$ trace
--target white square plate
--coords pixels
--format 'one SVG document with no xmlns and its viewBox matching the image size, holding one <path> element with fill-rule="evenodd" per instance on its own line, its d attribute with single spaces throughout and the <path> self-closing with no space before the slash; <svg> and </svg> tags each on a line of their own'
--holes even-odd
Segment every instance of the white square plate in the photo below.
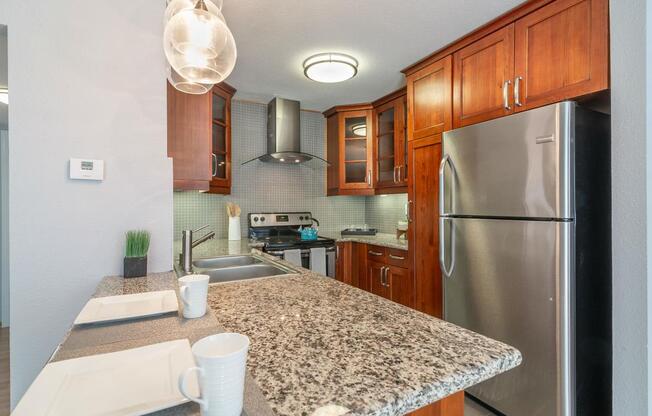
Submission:
<svg viewBox="0 0 652 416">
<path fill-rule="evenodd" d="M 175 291 L 171 290 L 148 292 L 125 295 L 102 297 L 90 299 L 76 318 L 73 324 L 83 324 L 125 320 L 150 316 L 172 312 L 178 310 L 178 301 Z"/>
<path fill-rule="evenodd" d="M 189 342 L 186 338 L 133 349 L 61 361 L 47 364 L 22 398 L 12 414 L 14 416 L 78 416 L 102 415 L 107 416 L 131 416 L 142 415 L 177 405 L 188 401 L 178 390 L 178 376 L 187 368 L 195 365 Z M 189 377 L 187 382 L 190 394 L 197 395 L 199 391 L 196 377 Z"/>
</svg>

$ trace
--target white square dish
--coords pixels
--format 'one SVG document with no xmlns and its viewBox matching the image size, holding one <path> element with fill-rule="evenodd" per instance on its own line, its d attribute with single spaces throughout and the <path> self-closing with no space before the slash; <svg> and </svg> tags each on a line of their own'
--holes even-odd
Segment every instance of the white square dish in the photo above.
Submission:
<svg viewBox="0 0 652 416">
<path fill-rule="evenodd" d="M 142 415 L 187 402 L 178 389 L 178 377 L 185 369 L 195 365 L 189 342 L 186 338 L 127 350 L 72 359 L 51 363 L 46 365 L 20 401 L 12 414 L 16 416 L 55 416 L 59 415 L 74 416 L 108 415 L 115 416 L 135 416 Z M 197 395 L 199 391 L 196 375 L 188 379 L 188 387 L 191 394 Z"/>
<path fill-rule="evenodd" d="M 89 300 L 74 321 L 76 325 L 124 320 L 152 316 L 177 311 L 179 306 L 175 291 L 170 290 L 150 292 L 94 298 Z"/>
</svg>

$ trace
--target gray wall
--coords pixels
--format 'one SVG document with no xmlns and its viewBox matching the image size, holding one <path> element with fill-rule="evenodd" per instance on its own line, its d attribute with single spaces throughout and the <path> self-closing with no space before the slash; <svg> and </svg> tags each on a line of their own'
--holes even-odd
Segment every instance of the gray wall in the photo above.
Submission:
<svg viewBox="0 0 652 416">
<path fill-rule="evenodd" d="M 9 83 L 12 89 L 10 123 L 10 190 L 11 399 L 14 405 L 50 356 L 103 275 L 121 274 L 125 231 L 137 227 L 152 230 L 149 271 L 170 270 L 172 265 L 172 163 L 167 157 L 165 67 L 161 44 L 165 1 L 104 0 L 84 1 L 64 0 L 34 4 L 12 1 L 0 7 L 0 14 L 8 5 L 9 49 Z M 106 167 L 104 182 L 72 181 L 67 178 L 68 161 L 72 156 L 105 159 Z"/>
<path fill-rule="evenodd" d="M 649 337 L 650 313 L 650 287 L 648 274 L 650 211 L 647 189 L 650 185 L 649 158 L 649 131 L 646 132 L 646 112 L 651 104 L 647 101 L 645 85 L 651 83 L 650 68 L 646 69 L 646 27 L 646 0 L 611 0 L 610 5 L 611 33 L 612 138 L 613 268 L 613 349 L 614 415 L 650 415 L 649 401 L 650 383 Z"/>
<path fill-rule="evenodd" d="M 9 326 L 10 321 L 9 264 L 9 231 L 8 226 L 9 222 L 8 199 L 8 171 L 8 135 L 6 130 L 0 130 L 0 326 L 4 327 Z"/>
<path fill-rule="evenodd" d="M 227 196 L 205 194 L 194 192 L 174 192 L 174 218 L 175 238 L 179 240 L 182 229 L 196 227 L 208 223 L 220 238 L 226 238 L 228 221 L 224 204 L 230 201 L 239 204 L 242 210 L 241 227 L 246 237 L 246 214 L 255 211 L 310 211 L 321 223 L 322 229 L 338 230 L 349 223 L 364 223 L 365 207 L 365 197 L 325 197 L 325 169 L 309 162 L 314 169 L 305 165 L 284 165 L 265 163 L 257 161 L 241 166 L 242 162 L 249 160 L 266 152 L 266 136 L 267 106 L 263 104 L 234 100 L 232 106 L 232 194 Z M 325 158 L 325 119 L 320 113 L 301 111 L 301 143 L 303 151 Z"/>
<path fill-rule="evenodd" d="M 382 233 L 396 233 L 397 221 L 406 221 L 405 207 L 407 200 L 407 194 L 391 194 L 386 195 L 367 197 L 365 211 L 365 221 L 370 227 L 378 229 Z"/>
</svg>

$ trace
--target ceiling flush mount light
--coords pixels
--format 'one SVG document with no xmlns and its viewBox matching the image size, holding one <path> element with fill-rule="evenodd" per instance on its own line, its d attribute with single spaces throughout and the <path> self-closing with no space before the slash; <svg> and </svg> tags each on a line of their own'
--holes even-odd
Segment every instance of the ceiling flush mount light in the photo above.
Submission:
<svg viewBox="0 0 652 416">
<path fill-rule="evenodd" d="M 8 105 L 8 89 L 4 88 L 0 88 L 0 103 L 4 103 L 4 104 Z"/>
<path fill-rule="evenodd" d="M 319 53 L 308 58 L 303 62 L 304 74 L 307 78 L 315 81 L 325 83 L 335 83 L 344 81 L 353 77 L 357 74 L 358 62 L 356 59 L 348 55 L 337 53 Z"/>
<path fill-rule="evenodd" d="M 361 123 L 352 126 L 351 129 L 354 135 L 360 137 L 366 137 L 367 135 L 367 130 L 366 125 L 365 123 Z"/>
<path fill-rule="evenodd" d="M 234 68 L 237 56 L 237 52 L 233 36 L 224 19 L 219 8 L 209 0 L 173 0 L 166 9 L 166 25 L 164 35 L 164 49 L 166 57 L 170 65 L 180 76 L 188 81 L 199 84 L 215 84 L 224 80 Z"/>
</svg>

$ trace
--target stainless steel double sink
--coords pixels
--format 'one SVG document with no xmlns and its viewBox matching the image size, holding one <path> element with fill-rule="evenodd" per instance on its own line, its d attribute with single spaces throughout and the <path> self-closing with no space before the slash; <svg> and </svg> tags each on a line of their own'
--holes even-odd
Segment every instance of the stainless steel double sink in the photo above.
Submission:
<svg viewBox="0 0 652 416">
<path fill-rule="evenodd" d="M 255 255 L 245 255 L 223 256 L 218 257 L 197 259 L 192 262 L 193 268 L 193 273 L 200 274 L 207 274 L 210 278 L 209 283 L 211 284 L 238 281 L 251 279 L 297 273 L 295 270 L 276 264 Z M 180 277 L 186 274 L 177 264 L 175 268 L 177 275 Z"/>
</svg>

